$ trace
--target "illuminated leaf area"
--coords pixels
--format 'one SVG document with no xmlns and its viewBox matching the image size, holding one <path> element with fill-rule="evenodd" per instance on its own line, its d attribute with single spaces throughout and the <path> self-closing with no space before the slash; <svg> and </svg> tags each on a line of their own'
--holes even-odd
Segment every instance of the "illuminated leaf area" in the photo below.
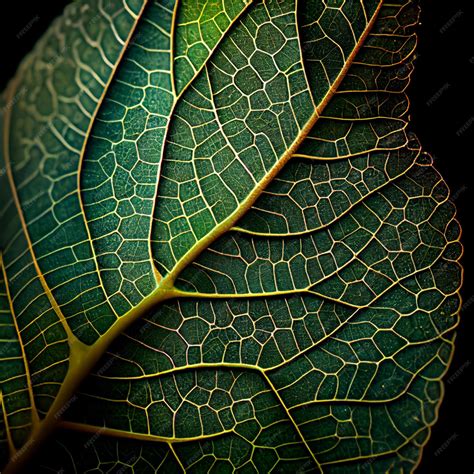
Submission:
<svg viewBox="0 0 474 474">
<path fill-rule="evenodd" d="M 416 41 L 417 3 L 409 0 L 254 0 L 83 0 L 72 3 L 27 56 L 1 99 L 0 188 L 0 460 L 6 472 L 42 472 L 246 472 L 400 473 L 414 471 L 437 415 L 443 389 L 441 379 L 451 361 L 461 279 L 459 228 L 446 186 L 412 132 L 408 131 L 408 87 Z"/>
</svg>

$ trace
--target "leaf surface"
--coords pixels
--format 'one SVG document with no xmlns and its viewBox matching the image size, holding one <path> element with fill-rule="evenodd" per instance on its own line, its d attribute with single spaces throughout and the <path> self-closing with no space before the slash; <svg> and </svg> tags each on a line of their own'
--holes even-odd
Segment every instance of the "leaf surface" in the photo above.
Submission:
<svg viewBox="0 0 474 474">
<path fill-rule="evenodd" d="M 150 1 L 76 2 L 56 21 L 23 64 L 2 99 L 0 199 L 1 238 L 0 314 L 2 318 L 0 391 L 2 459 L 8 473 L 21 469 L 30 457 L 46 472 L 86 472 L 97 468 L 107 472 L 263 472 L 278 471 L 363 472 L 412 471 L 418 463 L 442 396 L 442 377 L 449 365 L 458 313 L 461 276 L 459 229 L 446 185 L 407 126 L 409 104 L 405 93 L 411 73 L 418 9 L 415 2 L 341 1 Z"/>
</svg>

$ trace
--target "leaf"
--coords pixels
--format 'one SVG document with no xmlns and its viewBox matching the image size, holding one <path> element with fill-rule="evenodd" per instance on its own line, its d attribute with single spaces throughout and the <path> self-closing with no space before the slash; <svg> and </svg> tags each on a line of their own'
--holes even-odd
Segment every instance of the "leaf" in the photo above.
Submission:
<svg viewBox="0 0 474 474">
<path fill-rule="evenodd" d="M 109 472 L 271 472 L 411 472 L 416 468 L 442 399 L 442 378 L 449 365 L 460 304 L 460 231 L 446 185 L 408 127 L 408 100 L 405 92 L 411 75 L 418 9 L 415 1 L 381 2 L 373 0 L 239 1 L 116 0 L 72 3 L 25 60 L 1 100 L 0 263 L 0 355 L 1 459 L 6 472 L 19 472 L 33 459 L 38 472 L 85 472 L 98 469 Z"/>
</svg>

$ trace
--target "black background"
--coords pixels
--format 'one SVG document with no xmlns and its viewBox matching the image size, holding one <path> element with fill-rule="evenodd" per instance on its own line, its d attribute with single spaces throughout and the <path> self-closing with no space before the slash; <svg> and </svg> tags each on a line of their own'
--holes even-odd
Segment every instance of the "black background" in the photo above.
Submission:
<svg viewBox="0 0 474 474">
<path fill-rule="evenodd" d="M 437 423 L 433 429 L 430 440 L 425 449 L 422 462 L 416 473 L 423 474 L 449 472 L 464 474 L 474 472 L 473 452 L 474 448 L 474 398 L 470 383 L 473 379 L 473 336 L 474 288 L 470 270 L 474 268 L 473 255 L 474 251 L 472 221 L 474 202 L 474 192 L 469 164 L 474 165 L 474 91 L 474 16 L 467 1 L 453 0 L 447 1 L 421 0 L 422 11 L 415 73 L 409 91 L 411 103 L 411 129 L 417 133 L 425 150 L 433 155 L 436 166 L 447 182 L 458 210 L 458 216 L 463 228 L 463 241 L 465 248 L 463 263 L 467 270 L 462 293 L 464 301 L 461 322 L 458 331 L 455 355 L 449 372 L 446 377 L 446 392 Z M 8 3 L 9 15 L 5 14 L 6 4 L 2 6 L 2 19 L 0 29 L 0 91 L 14 74 L 19 62 L 45 30 L 53 18 L 61 13 L 67 1 L 31 2 L 19 0 Z"/>
</svg>

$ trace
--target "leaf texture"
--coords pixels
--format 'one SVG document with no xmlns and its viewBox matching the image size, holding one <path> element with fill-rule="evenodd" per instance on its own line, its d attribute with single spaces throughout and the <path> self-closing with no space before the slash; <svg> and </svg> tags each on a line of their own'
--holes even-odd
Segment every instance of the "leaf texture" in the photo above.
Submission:
<svg viewBox="0 0 474 474">
<path fill-rule="evenodd" d="M 416 468 L 443 396 L 442 378 L 450 362 L 460 303 L 459 288 L 462 279 L 460 231 L 446 185 L 408 127 L 409 102 L 405 92 L 411 76 L 418 8 L 415 1 L 323 0 L 296 1 L 102 0 L 73 2 L 27 57 L 1 100 L 0 242 L 0 357 L 1 459 L 8 472 L 20 471 L 31 457 L 41 472 L 354 472 L 411 472 Z"/>
</svg>

